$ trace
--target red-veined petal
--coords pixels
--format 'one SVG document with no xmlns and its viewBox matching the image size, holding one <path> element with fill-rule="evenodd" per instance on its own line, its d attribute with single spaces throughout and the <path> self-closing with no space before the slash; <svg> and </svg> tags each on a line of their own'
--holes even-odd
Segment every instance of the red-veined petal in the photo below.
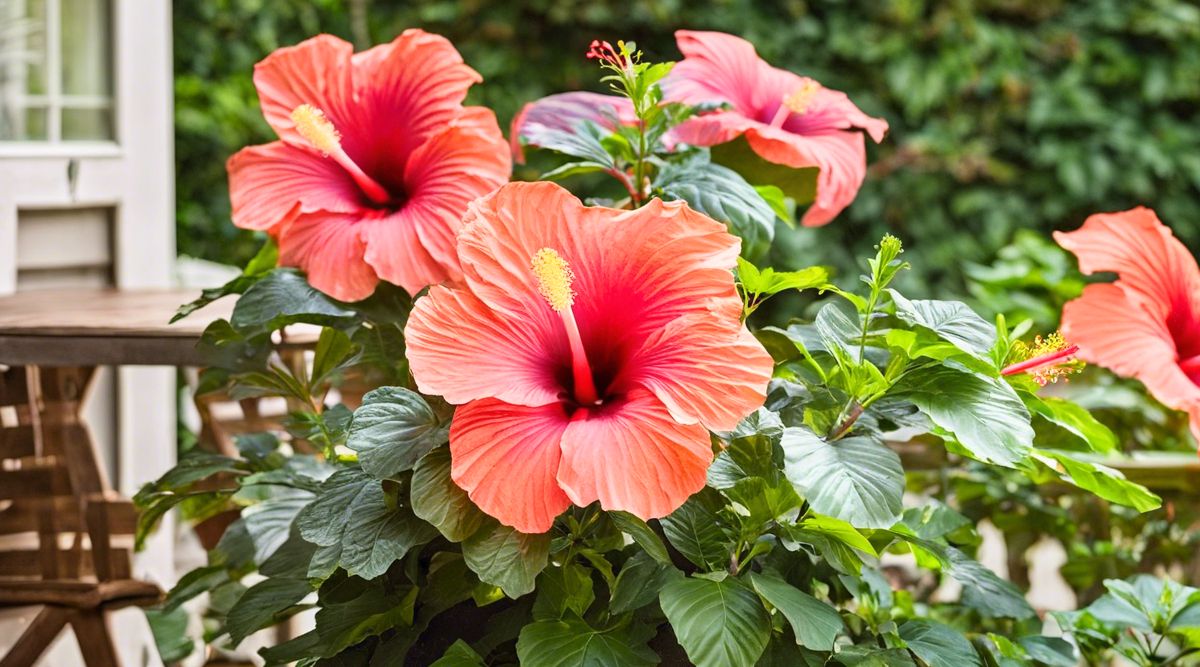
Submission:
<svg viewBox="0 0 1200 667">
<path fill-rule="evenodd" d="M 501 317 L 466 289 L 434 286 L 426 297 L 417 300 L 406 329 L 407 355 L 417 385 L 424 393 L 440 395 L 456 405 L 491 396 L 515 404 L 536 406 L 556 402 L 559 390 L 554 378 L 555 362 L 567 354 L 565 338 L 561 334 L 561 324 L 552 314 L 519 319 Z"/>
<path fill-rule="evenodd" d="M 453 479 L 485 513 L 524 533 L 543 533 L 550 529 L 556 516 L 568 508 L 571 503 L 555 481 L 560 464 L 560 442 L 569 422 L 562 406 L 556 403 L 539 407 L 514 406 L 492 398 L 468 403 L 457 408 L 451 426 L 450 441 Z"/>
<path fill-rule="evenodd" d="M 280 229 L 278 240 L 280 265 L 298 267 L 306 272 L 308 281 L 314 288 L 340 301 L 356 301 L 371 296 L 378 282 L 376 272 L 364 261 L 365 245 L 358 230 L 363 221 L 356 214 L 316 212 L 299 214 Z"/>
<path fill-rule="evenodd" d="M 233 223 L 239 227 L 247 229 L 272 231 L 295 213 L 324 211 L 354 214 L 362 208 L 362 195 L 351 177 L 335 162 L 312 151 L 280 142 L 272 143 L 244 148 L 230 158 L 227 165 L 229 176 Z"/>
<path fill-rule="evenodd" d="M 690 496 L 704 487 L 706 471 L 713 458 L 708 432 L 701 426 L 679 424 L 652 394 L 643 390 L 636 390 L 629 393 L 619 404 L 593 411 L 584 418 L 573 418 L 562 437 L 562 458 L 557 477 L 558 483 L 575 505 L 585 506 L 598 500 L 604 509 L 627 511 L 643 519 L 660 518 L 674 511 Z"/>
</svg>

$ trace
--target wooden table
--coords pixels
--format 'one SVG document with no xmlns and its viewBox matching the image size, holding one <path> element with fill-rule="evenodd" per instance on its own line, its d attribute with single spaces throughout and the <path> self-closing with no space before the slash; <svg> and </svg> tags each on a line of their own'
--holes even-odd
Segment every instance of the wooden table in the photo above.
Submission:
<svg viewBox="0 0 1200 667">
<path fill-rule="evenodd" d="M 74 487 L 85 493 L 106 492 L 110 488 L 96 452 L 92 437 L 81 413 L 98 365 L 133 365 L 193 366 L 201 363 L 195 347 L 205 327 L 215 319 L 230 316 L 234 300 L 219 301 L 174 324 L 168 324 L 178 306 L 199 296 L 197 290 L 150 290 L 74 289 L 29 291 L 0 298 L 0 365 L 35 367 L 34 399 L 42 406 L 41 427 L 44 454 L 65 456 L 71 464 Z M 173 448 L 173 443 L 154 443 L 158 446 Z"/>
<path fill-rule="evenodd" d="M 174 324 L 167 324 L 178 307 L 199 296 L 196 290 L 108 290 L 77 289 L 31 291 L 0 298 L 0 364 L 50 366 L 147 365 L 192 366 L 201 363 L 195 347 L 205 327 L 216 318 L 229 318 L 234 302 L 232 298 L 213 303 Z"/>
</svg>

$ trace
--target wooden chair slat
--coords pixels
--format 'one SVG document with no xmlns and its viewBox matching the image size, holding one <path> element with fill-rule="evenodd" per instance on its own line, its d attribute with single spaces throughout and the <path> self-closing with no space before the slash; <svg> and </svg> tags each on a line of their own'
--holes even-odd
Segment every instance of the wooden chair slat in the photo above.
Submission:
<svg viewBox="0 0 1200 667">
<path fill-rule="evenodd" d="M 37 532 L 37 503 L 42 501 L 35 499 L 17 499 L 8 507 L 0 512 L 0 535 L 10 535 Z M 61 496 L 49 499 L 54 505 L 60 531 L 71 532 L 81 531 L 86 529 L 78 508 L 78 499 L 72 496 Z"/>
<path fill-rule="evenodd" d="M 30 424 L 20 425 L 0 428 L 0 459 L 14 459 L 34 456 L 38 453 L 37 442 L 37 430 L 35 426 Z"/>
<path fill-rule="evenodd" d="M 52 496 L 71 496 L 72 486 L 68 470 L 62 465 L 35 465 L 27 468 L 12 470 L 0 470 L 0 500 L 8 500 L 22 498 L 44 498 Z"/>
</svg>

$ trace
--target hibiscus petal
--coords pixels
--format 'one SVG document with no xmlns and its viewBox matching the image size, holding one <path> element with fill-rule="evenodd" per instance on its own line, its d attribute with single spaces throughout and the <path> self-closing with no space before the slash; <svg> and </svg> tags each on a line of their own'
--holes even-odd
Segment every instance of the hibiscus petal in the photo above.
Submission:
<svg viewBox="0 0 1200 667">
<path fill-rule="evenodd" d="M 1087 286 L 1081 297 L 1066 304 L 1063 311 L 1062 331 L 1065 339 L 1079 346 L 1079 358 L 1141 381 L 1156 399 L 1171 408 L 1190 409 L 1200 403 L 1200 388 L 1190 380 L 1177 363 L 1176 345 L 1163 320 L 1156 317 L 1130 296 L 1129 292 L 1114 284 L 1101 283 Z"/>
<path fill-rule="evenodd" d="M 361 194 L 351 177 L 332 160 L 310 151 L 281 142 L 243 148 L 232 156 L 226 165 L 229 175 L 233 222 L 236 226 L 247 229 L 272 231 L 296 213 L 321 211 L 351 213 L 361 209 Z"/>
<path fill-rule="evenodd" d="M 535 146 L 542 145 L 540 139 L 550 133 L 574 132 L 579 125 L 589 121 L 609 130 L 616 130 L 618 126 L 636 124 L 637 118 L 631 101 L 627 97 L 581 91 L 551 95 L 526 104 L 513 119 L 510 132 L 512 152 L 519 162 L 523 162 L 522 140 L 526 145 Z"/>
<path fill-rule="evenodd" d="M 341 131 L 354 127 L 355 113 L 350 64 L 354 46 L 332 35 L 319 35 L 294 46 L 281 48 L 273 52 L 255 66 L 253 77 L 265 118 L 281 139 L 296 146 L 307 147 L 308 143 L 296 130 L 291 115 L 294 109 L 302 104 L 308 104 L 321 109 L 327 118 Z"/>
<path fill-rule="evenodd" d="M 569 420 L 559 403 L 534 408 L 511 405 L 498 400 L 487 399 L 471 402 L 457 408 L 452 423 L 450 437 L 452 478 L 485 513 L 524 533 L 543 533 L 551 528 L 555 517 L 569 507 L 570 501 L 557 484 L 555 477 L 560 465 L 560 442 Z"/>
<path fill-rule="evenodd" d="M 584 506 L 598 500 L 603 509 L 627 511 L 643 519 L 664 517 L 675 510 L 691 495 L 703 488 L 707 469 L 713 458 L 708 432 L 701 426 L 679 424 L 653 395 L 645 391 L 633 391 L 622 403 L 571 421 L 562 437 L 562 458 L 557 475 L 558 483 L 575 504 Z"/>
<path fill-rule="evenodd" d="M 752 116 L 772 91 L 763 91 L 760 86 L 764 72 L 771 67 L 760 59 L 751 43 L 736 36 L 719 32 L 679 30 L 675 34 L 678 47 L 685 58 L 675 64 L 663 85 L 668 98 L 693 104 L 708 102 L 728 102 L 738 111 Z M 778 94 L 780 100 L 788 90 Z"/>
<path fill-rule="evenodd" d="M 394 162 L 394 154 L 407 155 L 426 139 L 457 117 L 469 87 L 482 81 L 482 77 L 466 64 L 449 39 L 417 29 L 407 29 L 391 42 L 353 55 L 354 86 L 361 124 L 371 131 L 363 140 L 362 152 L 375 156 L 363 167 L 371 171 L 372 162 L 387 158 Z M 343 132 L 356 131 L 346 127 Z"/>
<path fill-rule="evenodd" d="M 281 228 L 278 240 L 280 265 L 298 267 L 306 272 L 308 281 L 314 288 L 336 299 L 347 302 L 360 300 L 371 295 L 379 281 L 376 273 L 364 260 L 365 245 L 359 233 L 361 221 L 358 215 L 319 212 L 300 214 Z"/>
<path fill-rule="evenodd" d="M 717 312 L 725 318 L 741 312 L 731 274 L 741 242 L 726 231 L 725 226 L 688 208 L 685 203 L 656 200 L 637 210 L 620 212 L 600 207 L 586 207 L 558 184 L 542 183 L 511 183 L 472 205 L 458 240 L 459 255 L 469 288 L 491 307 L 516 317 L 548 309 L 538 291 L 528 262 L 544 246 L 556 250 L 569 264 L 574 274 L 575 314 L 586 337 L 588 328 L 609 326 L 615 330 L 646 330 L 690 311 Z"/>
<path fill-rule="evenodd" d="M 865 142 L 862 133 L 839 131 L 807 136 L 767 127 L 751 128 L 745 135 L 752 149 L 767 161 L 796 168 L 818 167 L 817 188 L 815 199 L 801 218 L 804 226 L 821 226 L 831 221 L 854 200 L 866 176 Z"/>
<path fill-rule="evenodd" d="M 631 363 L 629 381 L 644 386 L 655 394 L 669 410 L 675 420 L 685 423 L 699 423 L 709 429 L 721 431 L 732 430 L 738 422 L 763 404 L 773 369 L 773 359 L 745 327 L 708 317 L 690 316 L 680 318 L 654 334 Z"/>
<path fill-rule="evenodd" d="M 426 297 L 418 299 L 406 329 L 407 354 L 414 378 L 422 392 L 442 396 L 451 403 L 460 404 L 487 397 L 495 397 L 507 403 L 534 406 L 556 402 L 559 389 L 553 378 L 552 360 L 566 354 L 566 342 L 560 331 L 561 324 L 549 315 L 516 320 L 499 317 L 485 304 L 465 289 L 434 286 Z"/>
<path fill-rule="evenodd" d="M 1189 333 L 1200 336 L 1200 270 L 1194 257 L 1150 209 L 1140 207 L 1123 212 L 1091 215 L 1079 230 L 1067 233 L 1056 232 L 1054 236 L 1060 245 L 1078 256 L 1081 271 L 1087 274 L 1098 272 L 1116 272 L 1119 276 L 1118 285 L 1130 293 L 1133 300 L 1164 321 L 1169 319 L 1172 330 L 1177 334 Z"/>
<path fill-rule="evenodd" d="M 414 295 L 426 286 L 457 278 L 461 273 L 455 249 L 455 241 L 463 215 L 471 201 L 490 192 L 506 181 L 511 171 L 511 162 L 506 144 L 491 111 L 475 107 L 465 110 L 449 125 L 416 148 L 405 166 L 404 180 L 408 199 L 397 213 L 365 226 L 363 233 L 368 245 L 366 259 L 383 279 L 403 287 Z"/>
</svg>

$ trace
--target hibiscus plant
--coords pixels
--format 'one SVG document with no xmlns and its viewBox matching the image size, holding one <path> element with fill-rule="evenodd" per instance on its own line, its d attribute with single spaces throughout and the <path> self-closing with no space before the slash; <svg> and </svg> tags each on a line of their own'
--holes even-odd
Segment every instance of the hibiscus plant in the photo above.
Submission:
<svg viewBox="0 0 1200 667">
<path fill-rule="evenodd" d="M 413 30 L 361 54 L 328 35 L 273 53 L 255 71 L 264 113 L 281 141 L 241 151 L 229 163 L 235 224 L 267 232 L 268 242 L 241 276 L 180 311 L 236 294 L 233 315 L 207 328 L 201 391 L 226 391 L 233 399 L 284 397 L 290 412 L 278 429 L 237 437 L 238 457 L 196 449 L 139 494 L 142 535 L 173 507 L 195 522 L 235 513 L 205 565 L 183 576 L 154 615 L 160 630 L 180 621 L 183 604 L 207 592 L 203 641 L 225 647 L 309 609 L 312 629 L 260 652 L 267 664 L 442 665 L 1073 665 L 1081 654 L 1159 655 L 1112 628 L 1137 612 L 1143 637 L 1186 655 L 1196 638 L 1193 591 L 1173 588 L 1154 599 L 1151 581 L 1109 582 L 1112 600 L 1059 619 L 1072 640 L 1049 636 L 1019 590 L 971 557 L 979 537 L 951 485 L 906 473 L 914 443 L 965 465 L 1011 471 L 1035 484 L 1067 485 L 1140 512 L 1158 507 L 1159 497 L 1095 461 L 1116 448 L 1113 434 L 1078 405 L 1038 391 L 1076 368 L 1080 348 L 1051 335 L 1025 344 L 1026 327 L 986 321 L 961 302 L 906 298 L 893 283 L 906 268 L 900 239 L 885 236 L 858 281 L 834 279 L 824 267 L 781 273 L 760 264 L 778 223 L 825 224 L 850 202 L 866 173 L 865 136 L 881 140 L 887 124 L 861 112 L 844 94 L 760 61 L 749 43 L 723 33 L 679 32 L 681 63 L 645 63 L 633 43 L 592 45 L 614 94 L 564 93 L 529 104 L 513 122 L 511 149 L 519 160 L 534 149 L 555 164 L 539 183 L 507 183 L 511 153 L 490 111 L 461 105 L 468 87 L 479 80 L 444 39 Z M 814 302 L 807 313 L 771 327 L 755 312 L 778 293 L 806 291 Z M 297 325 L 321 329 L 305 363 L 293 363 Z M 925 578 L 920 586 L 893 585 L 905 567 Z M 192 649 L 175 636 L 163 646 L 177 656 Z"/>
</svg>

